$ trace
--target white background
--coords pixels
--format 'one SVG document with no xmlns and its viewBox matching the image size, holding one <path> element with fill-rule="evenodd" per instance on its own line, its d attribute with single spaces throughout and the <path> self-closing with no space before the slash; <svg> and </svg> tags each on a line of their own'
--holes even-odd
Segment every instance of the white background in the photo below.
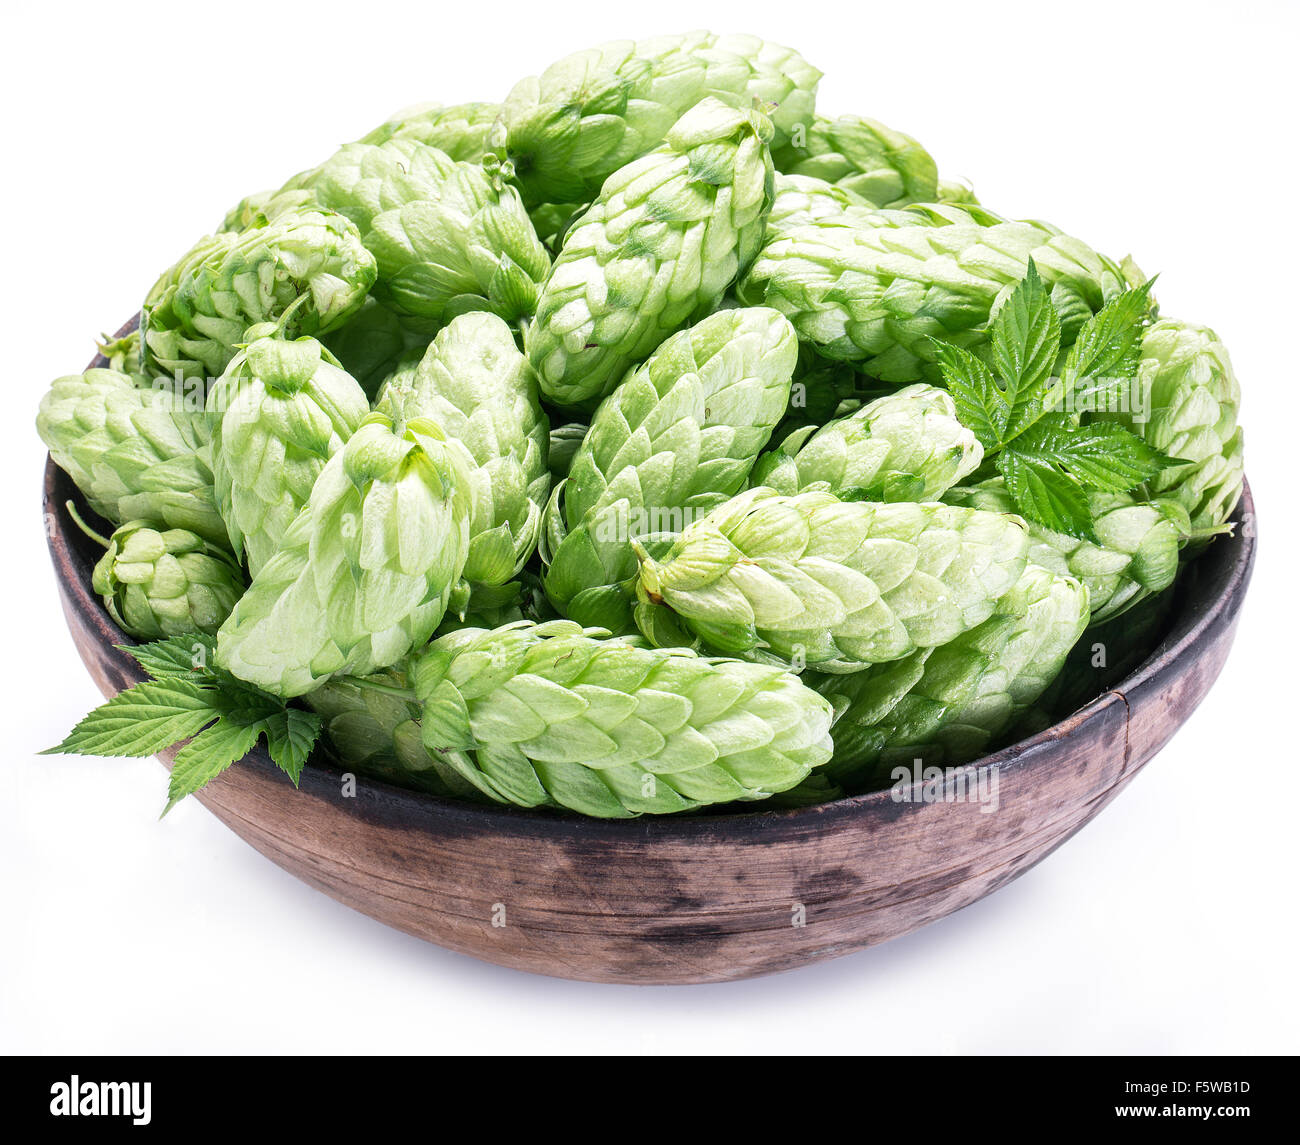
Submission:
<svg viewBox="0 0 1300 1145">
<path fill-rule="evenodd" d="M 927 3 L 922 6 L 776 3 L 294 4 L 224 0 L 218 4 L 19 5 L 8 10 L 2 86 L 4 355 L 4 613 L 5 781 L 0 792 L 0 1052 L 41 1052 L 1177 1052 L 1297 1052 L 1296 601 L 1297 315 L 1296 6 L 1286 3 Z M 825 71 L 820 108 L 865 113 L 918 136 L 948 174 L 969 177 L 985 203 L 1008 215 L 1046 218 L 1116 256 L 1131 251 L 1159 281 L 1163 312 L 1212 323 L 1230 346 L 1245 389 L 1244 417 L 1262 538 L 1260 563 L 1234 655 L 1215 690 L 1171 745 L 1092 826 L 1024 878 L 952 918 L 890 945 L 780 977 L 709 988 L 604 987 L 532 977 L 440 951 L 360 917 L 279 871 L 192 803 L 158 823 L 166 776 L 157 762 L 34 757 L 99 700 L 64 629 L 44 548 L 38 499 L 43 452 L 31 423 L 48 380 L 84 367 L 96 335 L 130 316 L 153 278 L 244 193 L 279 182 L 411 101 L 499 99 L 517 78 L 599 40 L 703 26 L 755 32 L 796 46 Z"/>
</svg>

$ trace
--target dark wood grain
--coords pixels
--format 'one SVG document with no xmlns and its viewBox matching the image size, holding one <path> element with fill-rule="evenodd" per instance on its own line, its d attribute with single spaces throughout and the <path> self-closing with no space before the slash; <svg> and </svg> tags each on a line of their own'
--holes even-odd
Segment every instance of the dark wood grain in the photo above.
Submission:
<svg viewBox="0 0 1300 1145">
<path fill-rule="evenodd" d="M 968 905 L 1022 874 L 1074 834 L 1114 797 L 1169 739 L 1209 690 L 1229 653 L 1256 551 L 1253 506 L 1247 489 L 1234 537 L 1217 539 L 1189 572 L 1172 630 L 1148 661 L 1113 689 L 1053 727 L 973 765 L 998 767 L 1000 807 L 987 815 L 976 802 L 899 803 L 884 791 L 807 809 L 606 822 L 574 816 L 462 804 L 358 778 L 355 797 L 345 798 L 339 773 L 309 765 L 296 792 L 259 748 L 196 797 L 223 822 L 272 861 L 330 896 L 376 919 L 444 947 L 511 967 L 570 978 L 619 983 L 692 983 L 730 980 L 776 972 L 837 956 L 907 933 Z M 76 490 L 52 462 L 44 475 L 47 532 L 67 623 L 83 661 L 106 697 L 142 678 L 135 661 L 112 645 L 129 642 L 109 619 L 88 587 L 94 549 L 72 525 L 62 505 Z"/>
</svg>

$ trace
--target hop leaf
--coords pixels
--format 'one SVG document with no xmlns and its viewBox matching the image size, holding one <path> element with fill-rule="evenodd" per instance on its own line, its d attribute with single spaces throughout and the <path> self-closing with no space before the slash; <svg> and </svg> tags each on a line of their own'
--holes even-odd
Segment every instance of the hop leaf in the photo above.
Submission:
<svg viewBox="0 0 1300 1145">
<path fill-rule="evenodd" d="M 1078 417 L 1053 410 L 1054 401 L 1070 396 L 1082 401 L 1116 385 L 1113 378 L 1099 383 L 1084 371 L 1130 367 L 1148 309 L 1149 283 L 1122 293 L 1086 323 L 1067 359 L 1064 385 L 1052 385 L 1052 369 L 1059 355 L 1062 323 L 1031 258 L 1026 273 L 997 314 L 991 328 L 990 367 L 964 349 L 935 342 L 936 359 L 961 416 L 995 460 L 1017 512 L 1043 528 L 1096 544 L 1089 494 L 1126 492 L 1177 462 L 1118 425 L 1080 427 Z"/>
<path fill-rule="evenodd" d="M 61 744 L 42 753 L 146 757 L 187 741 L 174 758 L 165 813 L 188 794 L 194 793 L 251 750 L 264 736 L 273 760 L 297 786 L 302 767 L 321 729 L 319 715 L 286 707 L 283 702 L 211 666 L 212 641 L 201 636 L 183 636 L 127 649 L 152 677 L 121 692 L 83 718 Z"/>
</svg>

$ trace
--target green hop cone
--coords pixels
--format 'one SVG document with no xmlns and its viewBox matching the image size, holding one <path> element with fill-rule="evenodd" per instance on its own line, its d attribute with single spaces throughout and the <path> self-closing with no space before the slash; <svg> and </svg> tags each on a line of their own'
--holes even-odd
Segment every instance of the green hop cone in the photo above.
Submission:
<svg viewBox="0 0 1300 1145">
<path fill-rule="evenodd" d="M 513 187 L 504 184 L 499 171 L 475 162 L 458 162 L 441 150 L 418 139 L 399 135 L 380 143 L 348 143 L 318 167 L 301 174 L 270 197 L 254 197 L 239 218 L 276 219 L 287 210 L 300 209 L 304 195 L 311 205 L 347 216 L 378 263 L 374 296 L 408 317 L 438 324 L 466 310 L 489 310 L 510 321 L 532 316 L 540 283 L 551 263 Z"/>
<path fill-rule="evenodd" d="M 550 269 L 550 260 L 514 188 L 504 183 L 499 174 L 473 163 L 456 163 L 434 149 L 414 141 L 397 139 L 372 149 L 385 155 L 395 174 L 371 192 L 368 206 L 386 206 L 364 229 L 364 241 L 379 263 L 375 296 L 401 313 L 441 323 L 465 311 L 487 310 L 512 323 L 532 316 L 541 284 Z M 401 157 L 409 152 L 413 157 L 409 162 Z M 417 171 L 414 156 L 421 157 Z"/>
<path fill-rule="evenodd" d="M 1131 494 L 1093 494 L 1089 497 L 1097 543 L 1064 536 L 1031 523 L 1028 527 L 1031 535 L 1030 560 L 1056 573 L 1073 576 L 1087 586 L 1094 623 L 1119 614 L 1149 596 L 1169 588 L 1177 575 L 1180 551 L 1192 532 L 1186 512 L 1177 502 L 1166 497 L 1146 502 Z M 1015 508 L 1000 476 L 971 486 L 953 488 L 943 498 L 948 503 L 998 513 L 1012 513 Z"/>
<path fill-rule="evenodd" d="M 131 376 L 109 369 L 94 369 L 57 379 L 42 400 L 36 427 L 55 462 L 68 473 L 95 511 L 115 524 L 143 518 L 169 528 L 187 529 L 221 545 L 226 543 L 226 528 L 215 504 L 207 418 L 202 409 L 189 405 L 171 389 L 138 387 Z"/>
<path fill-rule="evenodd" d="M 283 216 L 297 212 L 314 210 L 319 204 L 315 191 L 299 185 L 311 173 L 303 173 L 280 189 L 263 191 L 247 196 L 227 212 L 217 230 L 218 234 L 235 233 L 266 226 Z"/>
<path fill-rule="evenodd" d="M 914 139 L 866 117 L 848 115 L 831 120 L 818 116 L 804 137 L 774 151 L 773 157 L 777 170 L 789 175 L 813 176 L 851 192 L 877 208 L 896 208 L 919 202 L 934 202 L 938 197 L 938 172 L 932 156 Z"/>
<path fill-rule="evenodd" d="M 957 419 L 955 403 L 945 390 L 919 383 L 870 402 L 852 415 L 834 421 L 815 431 L 811 426 L 793 433 L 777 450 L 758 459 L 750 481 L 789 494 L 815 489 L 843 495 L 846 490 L 858 490 L 863 498 L 880 501 L 927 501 L 936 499 L 978 467 L 984 454 L 978 439 Z"/>
<path fill-rule="evenodd" d="M 1042 222 L 1009 222 L 979 207 L 928 205 L 893 211 L 856 211 L 779 231 L 764 248 L 739 288 L 742 301 L 770 306 L 789 316 L 802 340 L 827 357 L 857 363 L 868 375 L 896 385 L 922 380 L 942 383 L 931 338 L 976 351 L 988 341 L 990 319 L 1005 297 L 1026 274 L 1031 257 L 1061 318 L 1064 345 L 1070 344 L 1085 320 L 1127 287 L 1121 266 Z"/>
<path fill-rule="evenodd" d="M 941 179 L 938 185 L 936 202 L 961 206 L 979 206 L 979 200 L 973 188 L 963 180 Z M 1139 283 L 1131 283 L 1131 285 L 1138 285 Z"/>
<path fill-rule="evenodd" d="M 148 369 L 170 376 L 178 372 L 188 378 L 218 377 L 230 361 L 251 325 L 277 321 L 294 305 L 287 334 L 317 334 L 342 324 L 361 306 L 376 277 L 375 262 L 350 220 L 333 212 L 307 209 L 280 214 L 274 221 L 240 232 L 208 236 L 157 282 L 143 303 L 142 328 Z"/>
<path fill-rule="evenodd" d="M 1042 695 L 1057 674 L 1089 621 L 1088 590 L 1072 577 L 1058 575 L 1030 562 L 1013 589 L 998 601 L 992 617 L 947 643 L 853 675 L 824 677 L 818 686 L 840 712 L 834 727 L 835 757 L 824 773 L 849 788 L 868 789 L 888 785 L 891 767 L 951 766 L 977 759 Z"/>
<path fill-rule="evenodd" d="M 236 355 L 209 392 L 207 406 L 212 423 L 214 489 L 235 555 L 245 561 L 254 577 L 278 549 L 280 540 L 305 503 L 320 472 L 370 412 L 363 389 L 313 337 L 289 341 L 278 337 L 273 326 L 259 326 L 249 330 L 250 344 Z"/>
<path fill-rule="evenodd" d="M 715 97 L 735 106 L 749 106 L 753 100 L 770 111 L 778 145 L 812 123 L 816 87 L 821 75 L 794 51 L 747 36 L 720 36 L 698 32 L 641 41 L 618 41 L 565 57 L 538 76 L 520 81 L 504 103 L 505 151 L 528 204 L 591 202 L 611 174 L 660 145 L 681 116 L 707 98 Z"/>
<path fill-rule="evenodd" d="M 159 529 L 145 521 L 133 521 L 118 528 L 107 541 L 107 550 L 93 570 L 92 586 L 101 596 L 110 615 L 124 631 L 139 639 L 153 640 L 195 632 L 216 633 L 245 589 L 241 570 L 226 552 L 185 529 Z"/>
<path fill-rule="evenodd" d="M 302 698 L 307 705 L 321 716 L 325 749 L 340 766 L 399 785 L 439 795 L 486 802 L 477 788 L 444 763 L 439 753 L 429 753 L 421 739 L 421 706 L 409 691 L 409 656 L 384 672 L 361 679 L 345 676 L 332 678 Z"/>
<path fill-rule="evenodd" d="M 483 312 L 458 316 L 439 333 L 419 363 L 390 377 L 376 406 L 398 421 L 426 417 L 440 425 L 450 439 L 467 449 L 474 494 L 469 553 L 463 574 L 468 581 L 500 586 L 515 575 L 535 549 L 550 482 L 547 460 L 549 425 L 539 403 L 536 378 L 526 358 L 518 351 L 512 332 L 500 318 Z"/>
<path fill-rule="evenodd" d="M 1008 516 L 935 504 L 842 502 L 827 492 L 809 492 L 786 497 L 761 486 L 733 498 L 687 528 L 662 561 L 643 556 L 639 573 L 637 620 L 646 637 L 662 644 L 674 628 L 722 653 L 763 656 L 833 672 L 852 672 L 950 641 L 987 618 L 1023 572 L 1030 538 L 1019 521 Z"/>
<path fill-rule="evenodd" d="M 811 176 L 777 174 L 774 179 L 774 201 L 768 217 L 764 243 L 768 246 L 777 238 L 800 227 L 827 222 L 843 224 L 859 218 L 865 223 L 874 208 L 853 192 Z"/>
<path fill-rule="evenodd" d="M 414 741 L 419 744 L 419 705 L 390 691 L 375 689 L 349 676 L 330 679 L 304 697 L 305 703 L 322 717 L 325 743 L 334 759 L 344 767 L 387 779 L 400 781 L 401 765 L 397 743 L 407 725 L 414 729 Z M 388 689 L 400 689 L 405 685 L 404 660 L 395 668 L 368 678 Z"/>
<path fill-rule="evenodd" d="M 1013 731 L 1021 737 L 1034 734 L 1065 718 L 1110 690 L 1119 687 L 1123 680 L 1147 661 L 1167 634 L 1179 603 L 1177 592 L 1164 592 L 1146 598 L 1127 612 L 1089 628 L 1086 637 L 1072 648 L 1060 671 L 1032 706 L 1019 714 Z"/>
<path fill-rule="evenodd" d="M 457 105 L 421 104 L 401 110 L 360 139 L 360 143 L 378 145 L 393 139 L 412 140 L 436 148 L 458 162 L 480 162 L 492 146 L 493 128 L 501 114 L 500 104 L 472 102 Z"/>
<path fill-rule="evenodd" d="M 413 139 L 397 138 L 378 145 L 365 143 L 348 143 L 302 180 L 304 188 L 312 193 L 320 206 L 348 216 L 365 239 L 379 215 L 417 201 L 438 198 L 441 188 L 461 171 L 461 165 L 439 149 Z"/>
<path fill-rule="evenodd" d="M 631 591 L 620 586 L 636 574 L 637 560 L 629 541 L 662 531 L 679 531 L 696 515 L 743 488 L 751 466 L 787 406 L 791 376 L 798 350 L 789 321 L 769 309 L 722 310 L 668 339 L 601 404 L 575 456 L 561 494 L 548 507 L 545 584 L 552 601 L 574 619 L 619 631 L 631 625 Z"/>
<path fill-rule="evenodd" d="M 472 484 L 459 451 L 451 450 L 436 424 L 419 419 L 397 428 L 381 413 L 372 413 L 322 470 L 307 502 L 283 536 L 279 550 L 262 568 L 218 634 L 217 661 L 221 667 L 273 694 L 289 697 L 305 694 L 335 674 L 368 675 L 393 664 L 428 639 L 442 618 L 453 587 L 460 578 L 468 550 Z"/>
<path fill-rule="evenodd" d="M 439 639 L 417 658 L 414 687 L 423 704 L 423 739 L 427 749 L 494 801 L 522 806 L 556 806 L 599 817 L 670 813 L 732 800 L 756 800 L 795 786 L 830 757 L 831 704 L 790 674 L 770 666 L 698 656 L 688 650 L 647 648 L 565 620 L 538 625 L 523 623 L 492 630 L 465 629 Z"/>
<path fill-rule="evenodd" d="M 1144 332 L 1132 411 L 1094 416 L 1117 419 L 1166 455 L 1191 463 L 1165 469 L 1146 486 L 1152 495 L 1175 500 L 1188 512 L 1193 530 L 1211 531 L 1226 523 L 1239 499 L 1243 482 L 1243 437 L 1237 421 L 1241 393 L 1225 346 L 1209 328 L 1168 318 L 1156 322 Z"/>
<path fill-rule="evenodd" d="M 152 380 L 143 370 L 140 333 L 138 327 L 119 337 L 105 337 L 104 341 L 98 344 L 99 354 L 105 358 L 109 369 L 128 376 L 137 385 L 150 386 Z"/>
<path fill-rule="evenodd" d="M 577 405 L 606 395 L 631 366 L 641 361 L 677 328 L 712 311 L 758 251 L 771 198 L 770 123 L 760 114 L 705 100 L 672 126 L 662 147 L 618 170 L 606 183 L 597 201 L 570 229 L 543 291 L 524 342 L 546 398 L 563 405 Z"/>
</svg>

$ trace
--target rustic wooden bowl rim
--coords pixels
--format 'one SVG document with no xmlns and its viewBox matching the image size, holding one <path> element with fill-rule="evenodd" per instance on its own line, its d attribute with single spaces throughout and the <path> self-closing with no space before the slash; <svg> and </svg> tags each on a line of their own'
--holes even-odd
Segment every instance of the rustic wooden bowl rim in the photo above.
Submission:
<svg viewBox="0 0 1300 1145">
<path fill-rule="evenodd" d="M 513 833 L 562 829 L 567 824 L 580 823 L 585 833 L 620 838 L 688 839 L 705 835 L 760 835 L 767 825 L 781 822 L 787 829 L 802 820 L 812 829 L 828 831 L 839 817 L 869 814 L 894 801 L 890 789 L 850 796 L 808 807 L 746 811 L 659 816 L 647 815 L 630 819 L 596 819 L 572 812 L 479 804 L 422 793 L 364 776 L 366 787 L 383 793 L 385 804 L 420 818 L 432 814 Z M 1238 547 L 1221 595 L 1184 627 L 1185 618 L 1175 618 L 1170 632 L 1141 665 L 1121 681 L 1061 721 L 1040 732 L 954 770 L 968 772 L 997 766 L 1000 776 L 1015 772 L 1023 760 L 1035 758 L 1037 749 L 1070 734 L 1088 720 L 1116 694 L 1119 698 L 1148 682 L 1171 662 L 1194 648 L 1224 610 L 1236 607 L 1252 568 L 1256 544 L 1253 500 L 1247 483 L 1234 516 L 1239 525 L 1231 538 L 1214 543 L 1231 543 Z M 63 571 L 86 563 L 70 543 L 64 500 L 70 495 L 85 505 L 72 483 L 47 455 L 44 477 L 45 503 L 54 516 L 46 531 L 57 572 L 77 607 L 95 620 L 96 634 L 105 647 L 137 643 L 112 622 L 85 576 L 67 578 Z M 287 781 L 260 744 L 234 766 L 254 767 Z M 309 762 L 300 784 L 306 789 L 320 783 L 337 786 L 338 771 Z M 113 655 L 133 681 L 147 678 L 131 655 L 114 647 Z M 137 319 L 132 319 L 115 335 L 120 338 L 135 328 Z M 102 355 L 97 355 L 89 367 L 107 365 Z"/>
</svg>

